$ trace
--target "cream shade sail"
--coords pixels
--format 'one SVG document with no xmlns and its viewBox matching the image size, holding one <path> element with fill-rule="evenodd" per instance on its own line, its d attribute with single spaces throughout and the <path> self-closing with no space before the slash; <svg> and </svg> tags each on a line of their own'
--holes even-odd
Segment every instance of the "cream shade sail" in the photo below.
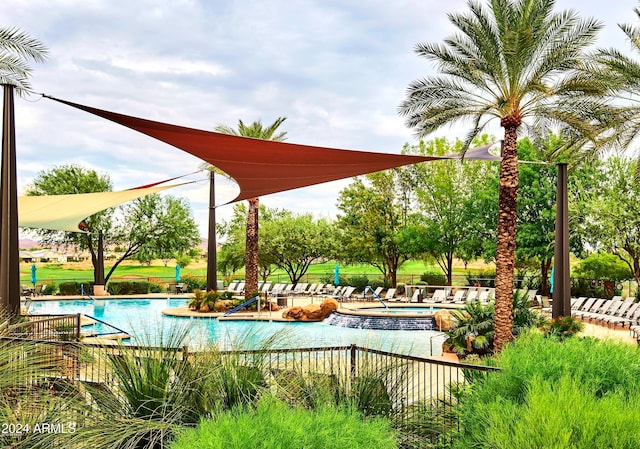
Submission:
<svg viewBox="0 0 640 449">
<path fill-rule="evenodd" d="M 153 193 L 157 193 L 167 189 L 187 184 L 183 183 L 166 186 L 143 188 L 138 188 L 114 192 L 105 192 L 74 194 L 33 196 L 22 196 L 18 198 L 18 223 L 19 227 L 37 228 L 73 232 L 87 232 L 78 226 L 84 219 L 96 213 L 118 205 Z"/>
</svg>

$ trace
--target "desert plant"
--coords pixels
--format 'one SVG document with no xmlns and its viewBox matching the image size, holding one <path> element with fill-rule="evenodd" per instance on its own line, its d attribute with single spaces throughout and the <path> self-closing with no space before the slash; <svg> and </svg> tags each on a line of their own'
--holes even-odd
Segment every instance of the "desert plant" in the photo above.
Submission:
<svg viewBox="0 0 640 449">
<path fill-rule="evenodd" d="M 235 408 L 230 411 L 216 415 L 213 419 L 202 422 L 198 428 L 186 431 L 171 445 L 172 449 L 178 449 L 198 447 L 228 449 L 255 447 L 281 449 L 307 448 L 312 449 L 335 449 L 348 447 L 354 449 L 375 447 L 382 449 L 398 448 L 397 443 L 389 422 L 381 418 L 364 420 L 356 410 L 342 407 L 323 406 L 311 411 L 300 407 L 291 408 L 287 404 L 268 396 L 259 401 L 255 409 L 245 408 Z"/>
<path fill-rule="evenodd" d="M 461 397 L 458 412 L 464 424 L 461 438 L 455 447 L 468 448 L 509 447 L 519 449 L 558 447 L 593 448 L 606 447 L 631 448 L 640 446 L 640 439 L 634 430 L 640 423 L 639 393 L 640 389 L 640 355 L 636 348 L 626 344 L 592 339 L 567 339 L 563 341 L 546 338 L 539 333 L 527 332 L 507 346 L 495 362 L 502 370 L 482 378 Z"/>
<path fill-rule="evenodd" d="M 194 291 L 193 289 L 193 296 L 191 300 L 188 304 L 187 306 L 192 310 L 196 310 L 196 311 L 200 309 L 204 300 L 204 293 L 203 291 L 199 289 L 195 289 Z"/>
<path fill-rule="evenodd" d="M 447 332 L 449 339 L 447 343 L 452 350 L 461 355 L 477 354 L 481 356 L 491 354 L 493 350 L 494 326 L 494 302 L 484 304 L 479 301 L 475 301 L 466 304 L 464 311 L 454 310 L 450 312 L 454 319 L 455 326 Z M 519 291 L 513 294 L 513 334 L 517 336 L 529 328 L 545 324 L 545 318 L 529 307 L 528 301 L 524 291 Z"/>
<path fill-rule="evenodd" d="M 552 320 L 549 325 L 545 327 L 547 336 L 554 337 L 563 340 L 571 337 L 581 332 L 584 328 L 584 324 L 578 319 L 568 316 L 564 316 Z"/>
</svg>

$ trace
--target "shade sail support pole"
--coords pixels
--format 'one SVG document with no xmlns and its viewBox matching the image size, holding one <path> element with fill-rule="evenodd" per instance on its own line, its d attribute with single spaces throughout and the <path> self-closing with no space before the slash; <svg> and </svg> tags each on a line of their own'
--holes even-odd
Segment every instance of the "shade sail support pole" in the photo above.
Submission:
<svg viewBox="0 0 640 449">
<path fill-rule="evenodd" d="M 568 201 L 568 184 L 567 163 L 556 164 L 558 168 L 556 210 L 555 239 L 554 262 L 554 286 L 552 312 L 553 319 L 565 316 L 571 316 L 571 304 L 570 300 L 571 294 L 570 280 L 569 235 Z"/>
<path fill-rule="evenodd" d="M 4 84 L 2 148 L 2 159 L 0 171 L 0 211 L 1 219 L 0 242 L 0 302 L 11 319 L 20 315 L 20 283 L 18 233 L 18 214 L 16 162 L 15 125 L 14 100 L 14 86 Z"/>
<path fill-rule="evenodd" d="M 207 274 L 206 281 L 206 291 L 217 291 L 217 253 L 216 230 L 215 190 L 215 173 L 213 169 L 210 172 L 210 186 L 209 209 L 208 234 Z"/>
</svg>

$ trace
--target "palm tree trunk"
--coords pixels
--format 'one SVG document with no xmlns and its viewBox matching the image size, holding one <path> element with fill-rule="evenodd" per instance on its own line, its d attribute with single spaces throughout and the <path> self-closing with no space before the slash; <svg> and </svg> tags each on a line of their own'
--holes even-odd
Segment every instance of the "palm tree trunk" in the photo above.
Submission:
<svg viewBox="0 0 640 449">
<path fill-rule="evenodd" d="M 258 291 L 259 260 L 258 253 L 258 222 L 259 198 L 252 198 L 248 200 L 249 207 L 247 216 L 246 233 L 245 271 L 245 299 L 250 299 L 252 294 Z"/>
<path fill-rule="evenodd" d="M 505 135 L 500 172 L 498 229 L 496 259 L 496 291 L 494 349 L 497 353 L 513 338 L 512 329 L 513 320 L 512 309 L 516 238 L 518 167 L 517 156 L 517 126 L 507 125 L 505 129 Z"/>
</svg>

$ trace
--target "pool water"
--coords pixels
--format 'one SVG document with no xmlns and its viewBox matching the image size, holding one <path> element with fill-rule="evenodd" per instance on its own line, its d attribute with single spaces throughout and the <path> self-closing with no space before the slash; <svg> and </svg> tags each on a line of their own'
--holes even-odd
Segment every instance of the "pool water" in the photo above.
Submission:
<svg viewBox="0 0 640 449">
<path fill-rule="evenodd" d="M 238 321 L 220 321 L 213 319 L 196 319 L 164 316 L 160 311 L 173 307 L 185 307 L 188 301 L 183 299 L 112 299 L 95 301 L 89 300 L 33 301 L 29 312 L 35 314 L 65 314 L 80 313 L 99 319 L 119 328 L 132 336 L 131 343 L 144 344 L 158 344 L 163 335 L 167 336 L 172 328 L 184 326 L 189 327 L 189 345 L 195 348 L 215 342 L 224 347 L 230 347 L 235 344 L 246 347 L 250 347 L 278 333 L 278 347 L 306 347 L 339 346 L 353 344 L 387 351 L 420 356 L 441 355 L 445 335 L 435 331 L 408 331 L 357 329 L 337 327 L 322 323 L 268 322 Z M 91 332 L 110 332 L 114 330 L 99 325 L 94 328 L 82 328 Z"/>
</svg>

